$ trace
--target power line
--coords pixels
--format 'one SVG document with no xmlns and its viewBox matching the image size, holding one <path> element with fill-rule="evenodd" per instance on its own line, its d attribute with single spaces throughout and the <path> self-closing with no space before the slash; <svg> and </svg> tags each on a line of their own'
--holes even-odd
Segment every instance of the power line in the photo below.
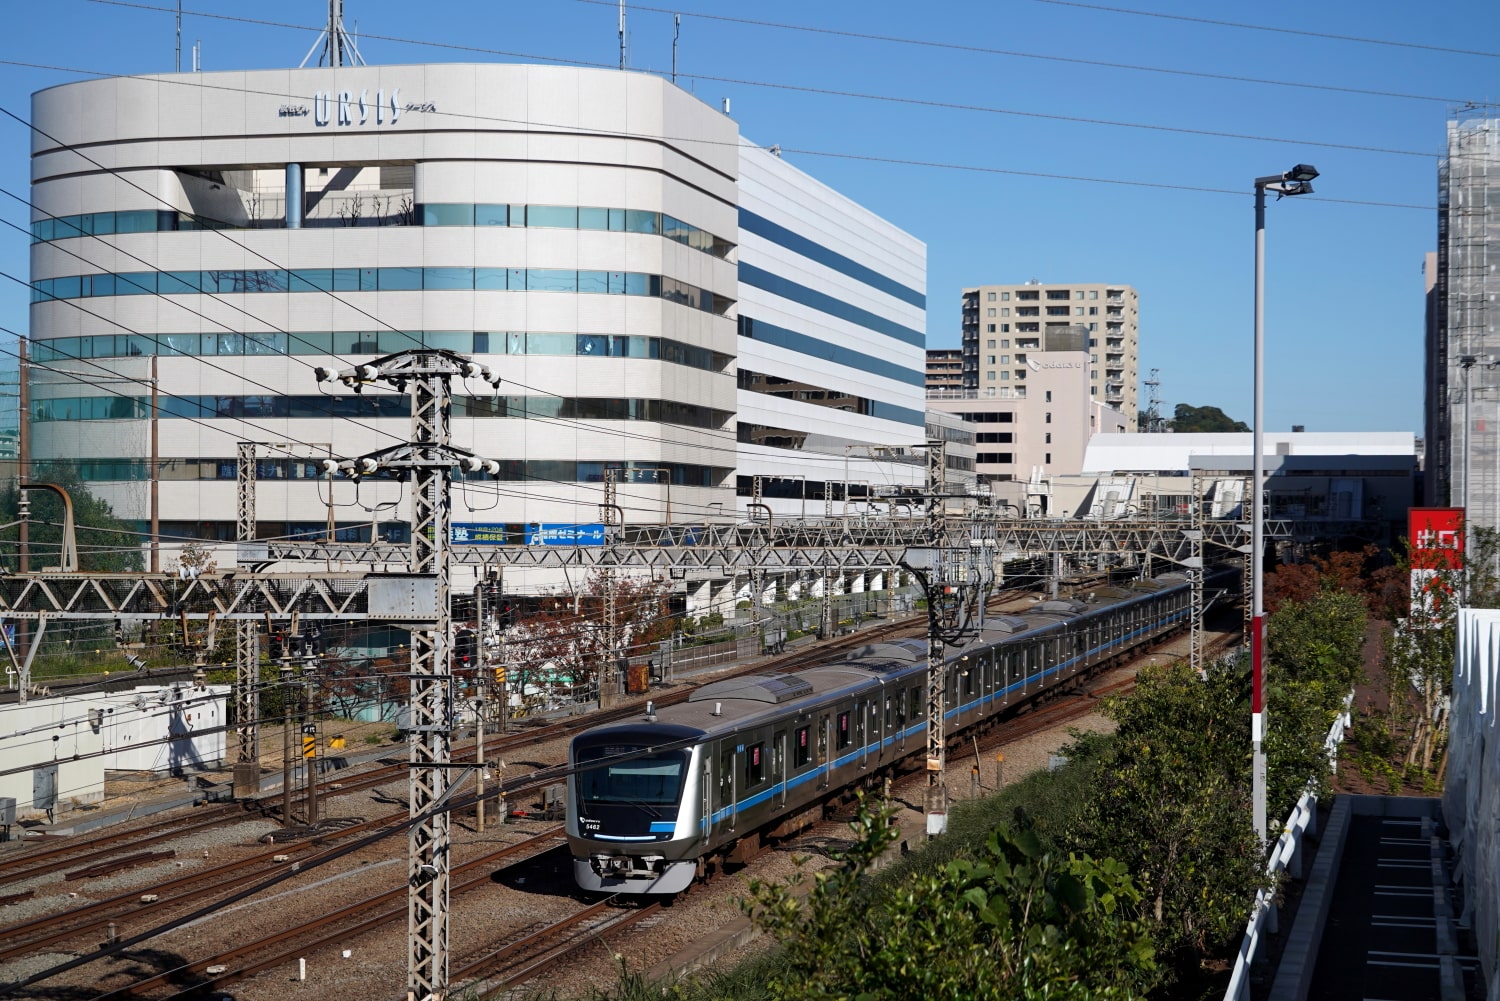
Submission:
<svg viewBox="0 0 1500 1001">
<path fill-rule="evenodd" d="M 1203 72 L 1170 67 L 1123 63 L 1022 51 L 926 39 L 918 39 L 824 27 L 693 12 L 685 13 L 664 8 L 631 4 L 629 10 L 665 14 L 682 14 L 686 17 L 719 22 L 941 50 L 1149 73 L 1366 96 L 1455 104 L 1465 103 L 1467 99 L 1424 95 L 1238 75 Z M 615 8 L 614 0 L 577 0 L 581 3 Z M 117 0 L 91 0 L 91 2 L 130 6 Z"/>
<path fill-rule="evenodd" d="M 1437 159 L 1439 154 L 1420 151 L 1238 133 L 1075 116 L 908 98 L 903 97 L 702 74 L 678 73 L 682 77 L 695 80 L 804 93 L 999 115 L 1172 133 L 1210 138 L 1225 138 L 1246 141 Z M 458 44 L 430 42 L 396 36 L 365 34 L 369 38 L 514 58 L 527 59 L 588 68 L 615 69 L 614 64 L 568 59 Z M 194 12 L 201 16 L 296 30 L 318 30 L 309 26 L 232 16 Z M 94 2 L 166 12 L 167 8 L 131 3 L 120 0 L 90 0 Z M 499 120 L 476 115 L 457 115 L 470 120 Z M 179 81 L 157 79 L 159 83 L 175 83 Z M 457 114 L 434 111 L 426 114 Z"/>
<path fill-rule="evenodd" d="M 1500 58 L 1500 52 L 1464 49 L 1386 39 L 1382 39 L 1220 20 L 1191 16 L 1113 7 L 1069 0 L 1033 0 L 1040 3 L 1128 15 L 1203 24 L 1224 27 L 1381 46 L 1395 47 L 1488 58 Z"/>
</svg>

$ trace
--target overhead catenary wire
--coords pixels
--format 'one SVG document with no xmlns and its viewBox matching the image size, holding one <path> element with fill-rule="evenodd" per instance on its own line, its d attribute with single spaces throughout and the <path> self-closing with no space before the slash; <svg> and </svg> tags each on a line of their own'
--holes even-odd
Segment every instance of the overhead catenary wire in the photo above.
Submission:
<svg viewBox="0 0 1500 1001">
<path fill-rule="evenodd" d="M 1118 62 L 1007 49 L 971 44 L 904 37 L 821 26 L 797 24 L 693 11 L 683 11 L 631 3 L 627 8 L 633 11 L 677 15 L 709 21 L 946 51 L 1085 66 L 1268 86 L 1349 94 L 1353 95 L 1455 104 L 1464 103 L 1468 99 L 1368 89 L 1308 82 L 1189 70 L 1181 68 Z M 614 8 L 614 0 L 576 0 L 581 3 Z M 124 3 L 119 0 L 90 0 L 90 2 L 120 6 L 145 6 Z M 412 40 L 411 44 L 425 45 L 429 43 Z M 222 15 L 200 14 L 205 17 L 217 17 Z"/>
<path fill-rule="evenodd" d="M 1195 16 L 1108 6 L 1071 0 L 1033 0 L 1033 2 L 1134 16 L 1170 20 L 1255 31 L 1283 34 L 1370 45 L 1415 49 L 1448 54 L 1473 56 L 1487 58 L 1500 58 L 1500 52 L 1466 49 L 1390 39 L 1383 39 L 1301 29 L 1213 19 Z"/>
<path fill-rule="evenodd" d="M 781 152 L 884 163 L 928 169 L 940 169 L 1076 182 L 1118 185 L 1243 198 L 1252 193 L 1239 188 L 1228 188 L 1070 174 L 943 162 L 902 157 L 861 154 L 777 144 Z M 690 141 L 699 146 L 728 145 L 763 150 L 767 148 L 741 139 L 732 143 L 696 137 L 687 138 L 670 135 L 591 129 L 569 126 L 581 134 L 602 138 L 636 139 L 650 141 Z M 172 79 L 168 77 L 139 77 L 156 83 L 257 94 L 271 97 L 313 100 L 310 96 Z M 1433 211 L 1434 206 L 1310 195 L 1306 201 L 1331 204 Z M 492 116 L 460 115 L 438 111 L 422 111 L 423 114 L 450 115 L 472 121 L 485 121 L 514 126 L 561 128 L 565 126 L 535 120 L 523 121 Z M 1453 158 L 1442 154 L 1410 150 L 1393 150 L 1400 155 L 1432 159 Z M 43 67 L 93 76 L 109 77 L 114 75 L 96 71 L 61 67 Z M 34 65 L 12 60 L 0 59 L 0 65 Z M 30 127 L 23 119 L 1 108 L 5 114 Z M 1264 140 L 1296 145 L 1297 140 Z M 1230 134 L 1232 138 L 1250 139 L 1254 137 Z M 64 143 L 59 148 L 72 149 Z"/>
<path fill-rule="evenodd" d="M 1338 92 L 1356 95 L 1458 104 L 1469 103 L 1474 99 L 1412 94 L 1201 72 L 1173 68 L 1114 63 L 1073 57 L 1051 56 L 952 43 L 909 39 L 866 33 L 688 12 L 689 17 L 766 27 L 1001 56 L 1036 59 L 1140 72 L 1150 72 L 1263 85 Z M 589 68 L 618 69 L 617 64 L 552 56 L 464 44 L 366 32 L 366 38 L 416 46 Z M 299 31 L 320 31 L 321 27 L 242 16 L 200 11 L 183 11 L 194 16 Z M 679 71 L 679 77 L 707 82 L 731 83 L 744 86 L 798 88 L 794 86 L 763 81 L 733 79 Z M 170 8 L 124 0 L 89 0 L 97 4 L 163 12 Z M 580 0 L 580 2 L 616 8 L 615 0 Z M 681 13 L 663 8 L 635 7 L 634 9 L 665 13 Z M 1093 124 L 1112 124 L 1124 127 L 1145 127 L 1130 123 L 1101 121 Z M 1298 140 L 1270 140 L 1263 137 L 1231 136 L 1262 141 L 1302 142 Z M 876 95 L 858 95 L 867 98 L 897 100 Z"/>
<path fill-rule="evenodd" d="M 1091 117 L 923 99 L 892 94 L 881 94 L 705 74 L 679 73 L 682 77 L 701 81 L 914 106 L 1087 125 L 1093 125 L 1221 139 L 1319 148 L 1436 160 L 1443 156 L 1437 152 L 1244 133 Z M 310 101 L 314 99 L 312 95 L 297 95 L 220 85 L 166 75 L 135 77 L 161 84 L 206 89 L 217 89 Z M 492 121 L 513 125 L 562 127 L 558 124 L 535 121 L 522 122 L 499 117 L 432 109 L 414 113 L 474 121 Z M 487 54 L 532 59 L 588 68 L 611 69 L 607 64 L 578 60 L 569 60 L 496 50 L 474 49 Z M 581 132 L 603 136 L 671 140 L 672 136 L 623 133 L 613 130 L 577 129 Z M 694 137 L 694 144 L 703 145 L 712 142 Z"/>
</svg>

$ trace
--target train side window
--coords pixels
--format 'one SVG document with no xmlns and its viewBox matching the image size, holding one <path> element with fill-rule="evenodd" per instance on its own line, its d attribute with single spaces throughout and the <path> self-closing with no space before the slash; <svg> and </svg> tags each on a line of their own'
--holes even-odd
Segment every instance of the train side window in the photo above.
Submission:
<svg viewBox="0 0 1500 1001">
<path fill-rule="evenodd" d="M 852 737 L 851 732 L 851 721 L 849 712 L 844 712 L 839 714 L 838 718 L 837 733 L 837 746 L 840 750 L 850 745 Z"/>
<path fill-rule="evenodd" d="M 961 671 L 961 676 L 963 680 L 964 695 L 971 695 L 975 694 L 976 686 L 976 669 L 971 667 L 966 666 Z"/>
<path fill-rule="evenodd" d="M 804 726 L 795 731 L 794 754 L 794 767 L 799 769 L 807 765 L 811 758 L 810 732 L 808 727 Z"/>
<path fill-rule="evenodd" d="M 896 727 L 899 729 L 904 729 L 907 717 L 906 709 L 907 705 L 907 700 L 905 694 L 898 690 L 895 694 L 894 698 L 895 704 L 895 713 Z"/>
<path fill-rule="evenodd" d="M 764 781 L 765 773 L 765 754 L 763 742 L 748 746 L 746 753 L 746 760 L 745 771 L 747 787 L 756 785 Z"/>
<path fill-rule="evenodd" d="M 893 721 L 894 713 L 893 701 L 888 695 L 885 700 L 885 717 L 884 724 L 887 731 L 891 728 Z"/>
<path fill-rule="evenodd" d="M 722 796 L 721 801 L 727 801 L 732 793 L 733 751 L 729 749 L 723 749 L 720 756 L 719 779 Z"/>
</svg>

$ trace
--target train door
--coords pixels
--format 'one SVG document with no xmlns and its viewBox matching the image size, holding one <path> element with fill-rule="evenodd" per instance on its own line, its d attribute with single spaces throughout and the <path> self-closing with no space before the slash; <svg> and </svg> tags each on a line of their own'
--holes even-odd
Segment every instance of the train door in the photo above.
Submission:
<svg viewBox="0 0 1500 1001">
<path fill-rule="evenodd" d="M 729 830 L 734 830 L 737 818 L 737 808 L 736 751 L 726 745 L 721 748 L 719 776 L 720 801 L 728 810 Z"/>
<path fill-rule="evenodd" d="M 712 774 L 713 756 L 706 746 L 703 750 L 702 763 L 700 825 L 701 839 L 704 843 L 708 842 L 712 828 L 713 804 L 713 790 L 714 778 Z"/>
<path fill-rule="evenodd" d="M 857 746 L 860 759 L 860 767 L 865 768 L 868 764 L 867 758 L 868 744 L 866 739 L 867 727 L 865 707 L 860 703 L 856 702 L 853 707 L 852 712 L 854 727 L 854 732 L 853 736 Z"/>
<path fill-rule="evenodd" d="M 831 716 L 824 714 L 818 733 L 816 765 L 822 769 L 822 780 L 819 788 L 827 788 L 829 784 L 832 768 L 831 758 L 829 753 L 832 741 L 832 720 Z"/>
<path fill-rule="evenodd" d="M 774 737 L 772 751 L 772 781 L 777 785 L 778 807 L 785 805 L 787 792 L 787 736 L 786 731 L 777 731 Z"/>
</svg>

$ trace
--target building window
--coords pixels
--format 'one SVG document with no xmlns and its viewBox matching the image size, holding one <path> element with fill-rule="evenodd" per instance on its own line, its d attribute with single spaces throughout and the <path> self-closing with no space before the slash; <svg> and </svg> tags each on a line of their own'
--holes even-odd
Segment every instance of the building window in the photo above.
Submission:
<svg viewBox="0 0 1500 1001">
<path fill-rule="evenodd" d="M 1000 375 L 1001 381 L 1009 381 L 1010 375 L 1009 370 L 1001 370 Z M 990 375 L 993 380 L 994 374 L 995 373 L 991 372 Z"/>
<path fill-rule="evenodd" d="M 1090 348 L 1097 347 L 1097 338 L 1089 338 L 1088 345 Z"/>
<path fill-rule="evenodd" d="M 1008 464 L 1014 462 L 1013 453 L 1003 452 L 981 452 L 976 455 L 976 462 L 981 463 Z"/>
<path fill-rule="evenodd" d="M 1093 354 L 1090 358 L 1091 364 L 1096 365 L 1098 364 L 1098 358 L 1097 354 Z"/>
<path fill-rule="evenodd" d="M 1044 402 L 1048 403 L 1052 402 L 1052 391 L 1048 390 L 1045 393 L 1045 397 Z"/>
<path fill-rule="evenodd" d="M 1044 438 L 1045 438 L 1044 443 L 1047 444 L 1052 444 L 1052 432 L 1046 432 Z"/>
<path fill-rule="evenodd" d="M 995 339 L 988 339 L 986 345 L 987 349 L 993 349 L 996 347 L 996 343 Z"/>
<path fill-rule="evenodd" d="M 989 307 L 987 310 L 987 317 L 993 317 L 996 315 L 996 311 L 994 307 Z"/>
<path fill-rule="evenodd" d="M 991 323 L 987 325 L 987 332 L 992 333 L 996 331 L 996 324 Z"/>
<path fill-rule="evenodd" d="M 996 292 L 991 291 L 987 293 L 987 301 L 992 302 L 996 301 Z"/>
<path fill-rule="evenodd" d="M 1010 307 L 1001 307 L 1001 315 L 1006 317 L 1010 316 Z"/>
<path fill-rule="evenodd" d="M 986 381 L 995 381 L 996 377 L 995 371 L 991 370 L 986 372 Z"/>
<path fill-rule="evenodd" d="M 1096 396 L 1098 388 L 1097 386 L 1090 386 L 1090 396 Z"/>
<path fill-rule="evenodd" d="M 1093 300 L 1097 300 L 1099 296 L 1098 290 L 1091 290 L 1089 293 L 1089 299 Z"/>
<path fill-rule="evenodd" d="M 1090 370 L 1090 380 L 1098 380 L 1098 370 Z"/>
<path fill-rule="evenodd" d="M 1087 315 L 1094 316 L 1098 315 L 1098 306 L 1089 306 Z"/>
<path fill-rule="evenodd" d="M 1088 329 L 1091 331 L 1097 331 L 1098 327 L 1097 322 L 1090 322 L 1088 325 Z M 1091 341 L 1091 345 L 1095 342 Z"/>
<path fill-rule="evenodd" d="M 1001 324 L 1001 332 L 1010 332 L 1010 324 Z"/>
<path fill-rule="evenodd" d="M 1009 355 L 1005 355 L 1001 357 L 1000 364 L 1006 365 L 1010 364 L 1010 359 Z"/>
<path fill-rule="evenodd" d="M 996 364 L 996 355 L 988 355 L 986 364 L 992 365 Z"/>
<path fill-rule="evenodd" d="M 1066 316 L 1070 315 L 1069 307 L 1065 306 L 1048 306 L 1046 309 L 1046 315 L 1051 316 Z"/>
<path fill-rule="evenodd" d="M 1001 301 L 1010 301 L 1010 292 L 1001 292 Z"/>
<path fill-rule="evenodd" d="M 1084 290 L 1079 290 L 1074 293 L 1074 298 L 1080 300 L 1084 298 Z"/>
<path fill-rule="evenodd" d="M 1051 301 L 1068 300 L 1071 296 L 1070 291 L 1065 289 L 1059 290 L 1054 289 L 1047 291 L 1046 298 Z"/>
<path fill-rule="evenodd" d="M 1044 463 L 1048 464 L 1052 464 L 1052 453 L 1046 452 L 1045 454 Z"/>
<path fill-rule="evenodd" d="M 1080 306 L 1074 308 L 1074 316 L 1080 316 L 1084 315 L 1084 307 Z"/>
<path fill-rule="evenodd" d="M 1000 346 L 1003 349 L 1007 349 L 1010 347 L 1010 343 L 1008 339 L 1002 339 Z"/>
<path fill-rule="evenodd" d="M 1052 423 L 1052 416 L 1051 412 L 1045 412 L 1045 418 L 1044 423 L 1048 424 Z"/>
</svg>

